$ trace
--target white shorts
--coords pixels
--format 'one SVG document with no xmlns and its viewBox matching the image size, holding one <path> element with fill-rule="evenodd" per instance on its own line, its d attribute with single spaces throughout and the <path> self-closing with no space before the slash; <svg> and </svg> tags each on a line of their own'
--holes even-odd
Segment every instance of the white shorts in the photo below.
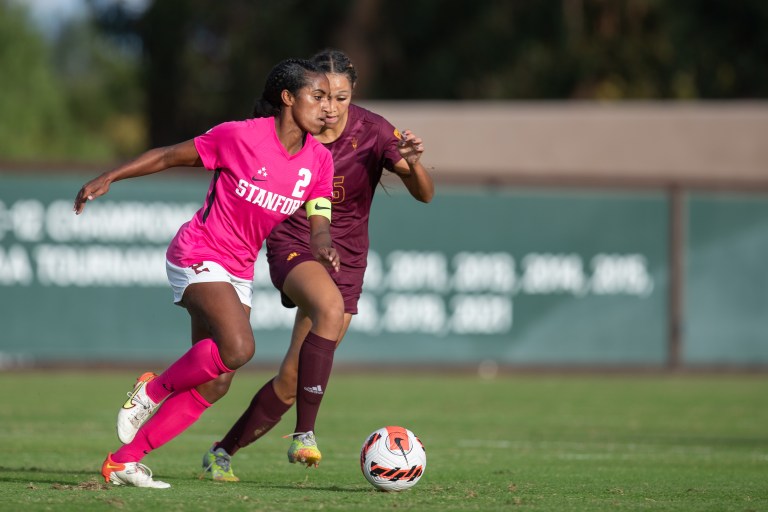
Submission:
<svg viewBox="0 0 768 512">
<path fill-rule="evenodd" d="M 200 264 L 196 264 L 192 267 L 179 267 L 166 260 L 166 270 L 169 283 L 173 291 L 174 303 L 180 305 L 186 287 L 193 283 L 210 282 L 228 282 L 233 286 L 241 302 L 246 306 L 251 307 L 252 297 L 252 281 L 236 277 L 231 274 L 219 264 L 211 261 L 205 261 Z"/>
</svg>

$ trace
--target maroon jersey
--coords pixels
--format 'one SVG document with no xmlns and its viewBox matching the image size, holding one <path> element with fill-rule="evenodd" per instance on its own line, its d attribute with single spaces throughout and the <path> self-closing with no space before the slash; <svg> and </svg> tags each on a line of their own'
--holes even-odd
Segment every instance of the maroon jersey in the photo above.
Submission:
<svg viewBox="0 0 768 512">
<path fill-rule="evenodd" d="M 333 181 L 333 203 L 331 229 L 333 244 L 338 251 L 343 269 L 364 271 L 367 263 L 367 254 L 369 246 L 368 227 L 369 215 L 375 191 L 382 175 L 383 169 L 392 170 L 395 163 L 402 158 L 397 148 L 398 140 L 395 127 L 382 117 L 352 103 L 349 107 L 347 123 L 340 137 L 336 141 L 323 145 L 331 151 L 335 170 Z M 270 259 L 296 251 L 309 252 L 309 224 L 305 208 L 301 209 L 274 228 L 267 240 L 267 251 Z"/>
</svg>

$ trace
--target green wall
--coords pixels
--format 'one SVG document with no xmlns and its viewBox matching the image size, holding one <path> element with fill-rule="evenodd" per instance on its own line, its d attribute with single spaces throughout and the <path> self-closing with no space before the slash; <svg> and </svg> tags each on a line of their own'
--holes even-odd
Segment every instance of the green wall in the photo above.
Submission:
<svg viewBox="0 0 768 512">
<path fill-rule="evenodd" d="M 764 364 L 768 363 L 768 196 L 751 194 L 695 194 L 689 198 L 689 242 L 687 247 L 686 298 L 686 340 L 683 353 L 684 361 L 693 364 Z"/>
<path fill-rule="evenodd" d="M 337 355 L 337 361 L 368 363 L 493 363 L 515 365 L 664 365 L 667 357 L 668 235 L 669 213 L 667 196 L 662 192 L 650 192 L 440 187 L 432 204 L 421 205 L 399 190 L 378 190 L 371 218 L 372 247 L 361 309 Z M 207 188 L 207 175 L 191 169 L 188 174 L 153 176 L 114 184 L 109 195 L 88 205 L 82 217 L 71 213 L 72 201 L 85 177 L 0 175 L 0 308 L 5 327 L 0 340 L 0 365 L 36 361 L 88 361 L 121 362 L 174 359 L 190 344 L 187 312 L 172 304 L 163 264 L 166 243 L 201 204 Z M 684 364 L 768 364 L 768 284 L 761 264 L 768 252 L 768 197 L 691 196 L 690 200 L 685 299 Z M 287 344 L 294 311 L 281 308 L 262 259 L 257 264 L 252 322 L 257 341 L 256 361 L 279 361 Z"/>
</svg>

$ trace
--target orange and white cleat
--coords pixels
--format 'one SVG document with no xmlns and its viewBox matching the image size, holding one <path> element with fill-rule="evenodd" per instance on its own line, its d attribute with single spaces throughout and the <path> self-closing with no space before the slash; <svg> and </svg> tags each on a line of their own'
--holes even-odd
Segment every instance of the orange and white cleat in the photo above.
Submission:
<svg viewBox="0 0 768 512">
<path fill-rule="evenodd" d="M 146 466 L 137 462 L 131 462 L 121 463 L 112 461 L 112 453 L 109 453 L 102 466 L 101 474 L 105 479 L 105 483 L 111 483 L 115 485 L 130 485 L 138 487 L 155 488 L 159 489 L 170 488 L 170 484 L 152 478 L 152 471 Z"/>
</svg>

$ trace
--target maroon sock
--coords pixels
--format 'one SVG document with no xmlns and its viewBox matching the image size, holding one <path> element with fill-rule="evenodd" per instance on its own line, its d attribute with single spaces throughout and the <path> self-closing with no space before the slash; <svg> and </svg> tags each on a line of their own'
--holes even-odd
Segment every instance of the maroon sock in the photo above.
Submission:
<svg viewBox="0 0 768 512">
<path fill-rule="evenodd" d="M 310 332 L 304 340 L 299 356 L 297 396 L 296 402 L 297 406 L 297 422 L 294 432 L 301 432 L 314 431 L 315 423 L 323 396 L 325 392 L 332 368 L 334 353 L 336 346 L 336 341 L 327 339 Z"/>
<path fill-rule="evenodd" d="M 245 447 L 254 442 L 268 432 L 275 425 L 279 422 L 282 416 L 292 406 L 281 401 L 274 391 L 273 383 L 274 379 L 268 382 L 256 393 L 249 406 L 217 446 L 223 448 L 228 454 L 233 455 L 241 448 Z"/>
</svg>

